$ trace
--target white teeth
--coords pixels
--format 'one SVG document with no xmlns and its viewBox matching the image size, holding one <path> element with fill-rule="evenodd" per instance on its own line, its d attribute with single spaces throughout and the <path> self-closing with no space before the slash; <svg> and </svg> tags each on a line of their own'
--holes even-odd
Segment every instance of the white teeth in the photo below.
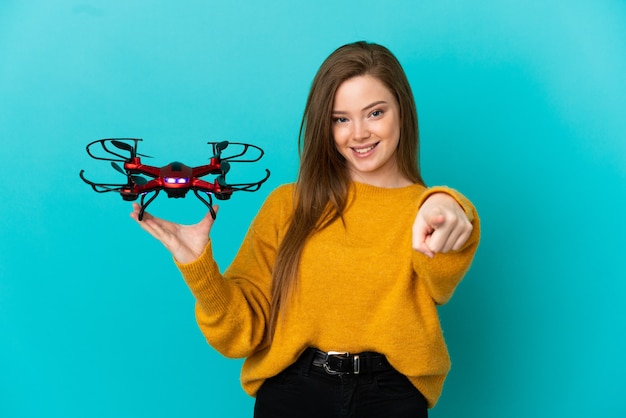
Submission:
<svg viewBox="0 0 626 418">
<path fill-rule="evenodd" d="M 360 154 L 363 154 L 368 152 L 374 148 L 375 148 L 376 144 L 375 144 L 365 148 L 358 149 L 354 148 L 353 149 L 354 151 Z"/>
</svg>

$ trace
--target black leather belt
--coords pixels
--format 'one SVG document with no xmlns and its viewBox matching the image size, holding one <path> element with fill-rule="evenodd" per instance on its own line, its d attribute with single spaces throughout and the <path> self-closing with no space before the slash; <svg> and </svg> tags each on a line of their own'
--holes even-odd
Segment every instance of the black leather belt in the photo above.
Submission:
<svg viewBox="0 0 626 418">
<path fill-rule="evenodd" d="M 315 349 L 308 350 L 314 350 L 312 362 L 312 366 L 321 367 L 328 375 L 340 375 L 351 374 L 355 375 L 380 371 L 388 370 L 392 369 L 385 356 L 381 354 L 373 352 L 366 352 L 355 354 L 351 354 L 347 352 L 326 352 Z"/>
</svg>

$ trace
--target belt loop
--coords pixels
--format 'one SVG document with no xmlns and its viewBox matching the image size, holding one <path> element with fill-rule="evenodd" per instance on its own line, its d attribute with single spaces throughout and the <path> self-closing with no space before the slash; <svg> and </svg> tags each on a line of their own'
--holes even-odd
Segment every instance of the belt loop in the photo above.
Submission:
<svg viewBox="0 0 626 418">
<path fill-rule="evenodd" d="M 369 355 L 364 355 L 367 366 L 367 382 L 370 383 L 373 381 L 372 362 L 372 356 L 368 354 Z"/>
<path fill-rule="evenodd" d="M 314 357 L 315 355 L 315 349 L 311 348 L 307 348 L 300 357 L 302 364 L 301 370 L 304 377 L 309 377 L 310 370 L 312 366 Z"/>
</svg>

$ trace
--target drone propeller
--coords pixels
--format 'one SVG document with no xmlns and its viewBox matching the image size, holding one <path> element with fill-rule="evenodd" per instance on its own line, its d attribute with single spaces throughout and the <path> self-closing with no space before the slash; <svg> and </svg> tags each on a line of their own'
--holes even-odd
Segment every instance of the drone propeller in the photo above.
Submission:
<svg viewBox="0 0 626 418">
<path fill-rule="evenodd" d="M 228 141 L 220 141 L 222 142 L 214 143 L 210 142 L 213 148 L 213 152 L 214 156 L 219 158 L 221 156 L 221 152 L 228 147 L 229 143 Z"/>
<path fill-rule="evenodd" d="M 137 156 L 138 156 L 149 158 L 153 158 L 152 157 L 144 154 L 137 153 L 136 150 L 137 145 L 138 141 L 135 141 L 135 145 L 134 147 L 131 145 L 127 143 L 123 142 L 119 140 L 112 139 L 111 142 L 113 145 L 120 149 L 130 152 L 131 156 L 131 159 L 136 157 Z"/>
<path fill-rule="evenodd" d="M 125 171 L 115 162 L 111 162 L 112 167 L 116 170 L 122 174 L 127 175 L 126 171 Z"/>
<path fill-rule="evenodd" d="M 144 185 L 148 183 L 148 180 L 145 178 L 140 176 L 133 175 L 131 178 L 135 184 L 140 186 Z"/>
<path fill-rule="evenodd" d="M 255 162 L 261 159 L 265 152 L 259 147 L 251 144 L 235 142 L 223 141 L 221 142 L 208 142 L 208 144 L 211 144 L 213 148 L 214 158 L 218 158 L 222 162 L 226 161 L 235 162 Z M 225 157 L 221 157 L 221 152 L 226 149 L 230 145 L 232 149 L 233 144 L 234 145 L 241 147 L 239 153 Z M 251 148 L 256 150 L 259 154 L 255 157 L 246 159 L 236 159 L 243 156 L 248 153 Z"/>
<path fill-rule="evenodd" d="M 147 155 L 141 154 L 136 152 L 138 142 L 142 140 L 139 138 L 108 138 L 94 141 L 87 145 L 86 149 L 88 153 L 92 158 L 100 160 L 110 161 L 127 162 L 139 156 L 149 158 L 153 158 Z M 96 154 L 97 149 L 93 149 L 96 144 L 100 144 L 101 152 L 108 154 L 104 156 Z M 116 150 L 121 150 L 129 153 L 130 156 L 123 155 Z M 134 144 L 129 143 L 131 140 Z M 114 148 L 110 148 L 112 144 Z"/>
<path fill-rule="evenodd" d="M 229 162 L 227 161 L 222 161 L 220 165 L 220 170 L 221 174 L 218 176 L 216 180 L 218 184 L 222 187 L 228 187 L 225 177 L 231 167 Z"/>
<path fill-rule="evenodd" d="M 131 175 L 128 173 L 123 169 L 115 162 L 111 162 L 112 167 L 119 172 L 125 175 L 130 179 L 131 179 L 134 184 L 139 185 L 144 185 L 148 183 L 148 179 L 145 178 L 140 176 L 135 175 Z"/>
<path fill-rule="evenodd" d="M 124 150 L 131 152 L 131 154 L 134 152 L 135 148 L 131 146 L 131 145 L 121 141 L 117 140 L 111 140 L 111 143 L 118 148 Z"/>
</svg>

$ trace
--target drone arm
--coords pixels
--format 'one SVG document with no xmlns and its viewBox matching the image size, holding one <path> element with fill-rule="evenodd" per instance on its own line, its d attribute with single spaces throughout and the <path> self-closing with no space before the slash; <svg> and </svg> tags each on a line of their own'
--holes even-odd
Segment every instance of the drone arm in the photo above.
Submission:
<svg viewBox="0 0 626 418">
<path fill-rule="evenodd" d="M 195 167 L 192 170 L 192 177 L 197 178 L 202 177 L 209 174 L 219 174 L 221 171 L 220 163 L 213 160 L 217 159 L 213 158 L 211 161 L 211 163 L 206 165 Z"/>
<path fill-rule="evenodd" d="M 193 178 L 190 185 L 190 189 L 197 190 L 207 193 L 215 193 L 220 192 L 220 186 L 216 182 L 212 183 L 198 178 Z"/>
<path fill-rule="evenodd" d="M 143 164 L 141 163 L 139 157 L 132 160 L 124 163 L 124 169 L 133 174 L 140 174 L 148 176 L 154 178 L 159 177 L 161 168 Z"/>
</svg>

